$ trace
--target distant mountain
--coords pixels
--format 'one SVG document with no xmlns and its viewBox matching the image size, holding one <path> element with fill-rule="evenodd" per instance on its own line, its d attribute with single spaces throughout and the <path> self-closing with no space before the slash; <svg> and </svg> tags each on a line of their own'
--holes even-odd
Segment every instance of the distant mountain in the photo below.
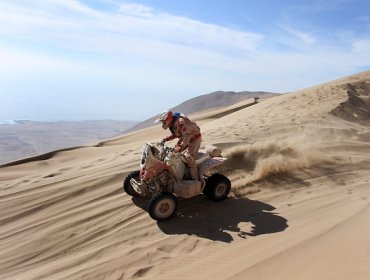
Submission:
<svg viewBox="0 0 370 280">
<path fill-rule="evenodd" d="M 40 122 L 34 121 L 23 120 L 19 121 L 10 121 L 0 124 L 0 163 L 3 163 L 48 152 L 54 150 L 90 144 L 101 141 L 122 133 L 129 128 L 137 124 L 137 122 L 125 121 L 102 120 L 84 121 L 69 121 L 47 122 Z"/>
<path fill-rule="evenodd" d="M 260 91 L 255 92 L 249 91 L 238 92 L 228 91 L 218 91 L 199 96 L 188 100 L 182 103 L 177 106 L 169 109 L 176 112 L 180 112 L 188 115 L 194 113 L 217 108 L 222 107 L 229 106 L 244 100 L 256 97 L 259 98 L 267 98 L 279 95 L 279 93 L 264 92 Z M 130 132 L 149 127 L 153 126 L 155 120 L 157 116 L 151 118 L 139 123 L 126 131 L 124 132 Z"/>
</svg>

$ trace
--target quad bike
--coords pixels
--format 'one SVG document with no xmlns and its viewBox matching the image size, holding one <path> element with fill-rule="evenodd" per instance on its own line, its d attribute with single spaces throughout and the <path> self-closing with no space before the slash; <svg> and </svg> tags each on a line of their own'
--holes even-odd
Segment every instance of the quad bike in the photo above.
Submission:
<svg viewBox="0 0 370 280">
<path fill-rule="evenodd" d="M 177 198 L 189 198 L 202 193 L 214 201 L 220 201 L 225 199 L 229 194 L 231 187 L 231 183 L 228 178 L 218 172 L 227 158 L 221 157 L 221 150 L 213 146 L 206 146 L 205 151 L 200 151 L 196 161 L 200 180 L 192 180 L 183 154 L 174 152 L 174 149 L 166 146 L 162 143 L 146 143 L 143 145 L 140 166 L 140 170 L 134 171 L 128 174 L 124 180 L 123 185 L 124 190 L 128 195 L 135 196 L 140 196 L 149 199 L 148 208 L 149 215 L 156 220 L 164 220 L 170 218 L 176 212 L 177 204 Z"/>
</svg>

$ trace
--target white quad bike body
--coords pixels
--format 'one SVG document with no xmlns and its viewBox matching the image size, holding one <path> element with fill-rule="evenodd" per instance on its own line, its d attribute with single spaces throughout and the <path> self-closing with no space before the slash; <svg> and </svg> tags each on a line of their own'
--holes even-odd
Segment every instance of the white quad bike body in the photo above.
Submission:
<svg viewBox="0 0 370 280">
<path fill-rule="evenodd" d="M 124 180 L 123 187 L 126 193 L 132 196 L 141 196 L 149 199 L 148 210 L 150 215 L 153 219 L 160 220 L 168 219 L 175 213 L 177 206 L 177 197 L 188 198 L 204 193 L 208 197 L 216 201 L 220 201 L 226 198 L 230 192 L 231 186 L 230 180 L 219 172 L 224 162 L 227 158 L 221 157 L 221 150 L 213 146 L 206 146 L 205 151 L 199 151 L 197 159 L 198 175 L 201 180 L 192 180 L 183 154 L 173 152 L 173 149 L 159 143 L 145 143 L 143 146 L 140 164 L 140 170 L 134 171 L 128 174 Z"/>
</svg>

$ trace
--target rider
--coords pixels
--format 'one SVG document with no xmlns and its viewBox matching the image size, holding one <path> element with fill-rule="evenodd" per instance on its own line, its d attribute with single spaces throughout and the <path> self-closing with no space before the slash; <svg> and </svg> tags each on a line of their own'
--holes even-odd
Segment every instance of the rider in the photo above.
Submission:
<svg viewBox="0 0 370 280">
<path fill-rule="evenodd" d="M 162 128 L 165 129 L 169 128 L 171 132 L 171 136 L 165 137 L 162 141 L 162 143 L 178 138 L 179 139 L 175 147 L 175 151 L 184 154 L 189 168 L 191 178 L 194 180 L 199 180 L 198 175 L 198 170 L 196 164 L 196 157 L 200 147 L 201 141 L 201 136 L 200 129 L 195 122 L 191 121 L 188 117 L 183 114 L 179 113 L 175 113 L 171 111 L 163 111 L 159 116 L 156 122 L 162 122 Z"/>
</svg>

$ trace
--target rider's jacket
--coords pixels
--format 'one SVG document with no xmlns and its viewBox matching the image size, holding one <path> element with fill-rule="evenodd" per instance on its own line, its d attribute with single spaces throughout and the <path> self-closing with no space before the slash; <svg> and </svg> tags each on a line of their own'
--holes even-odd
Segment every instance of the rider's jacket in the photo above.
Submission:
<svg viewBox="0 0 370 280">
<path fill-rule="evenodd" d="M 172 134 L 164 139 L 168 141 L 178 138 L 177 146 L 179 146 L 184 150 L 194 141 L 201 136 L 200 129 L 196 124 L 196 123 L 188 119 L 185 115 L 177 113 L 174 113 L 174 119 L 172 123 L 169 128 Z"/>
</svg>

